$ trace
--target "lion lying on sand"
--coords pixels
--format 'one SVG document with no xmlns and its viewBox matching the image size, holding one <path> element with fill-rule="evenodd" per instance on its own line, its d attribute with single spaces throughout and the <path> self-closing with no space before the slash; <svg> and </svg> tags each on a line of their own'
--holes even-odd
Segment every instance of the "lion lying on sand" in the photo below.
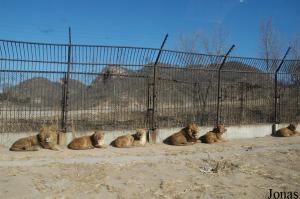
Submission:
<svg viewBox="0 0 300 199">
<path fill-rule="evenodd" d="M 199 130 L 199 126 L 195 123 L 193 122 L 189 124 L 186 127 L 182 129 L 178 132 L 170 136 L 164 140 L 165 145 L 166 144 L 180 146 L 184 146 L 194 144 L 200 141 L 198 139 Z"/>
<path fill-rule="evenodd" d="M 129 135 L 125 135 L 117 137 L 111 144 L 112 146 L 120 148 L 125 148 L 137 146 L 144 146 L 146 143 L 146 129 L 137 129 L 135 134 Z"/>
<path fill-rule="evenodd" d="M 276 137 L 288 137 L 293 136 L 300 135 L 300 133 L 296 131 L 296 126 L 293 124 L 289 124 L 289 126 L 284 128 L 282 128 L 278 130 L 274 133 L 272 135 Z"/>
<path fill-rule="evenodd" d="M 58 134 L 55 128 L 53 127 L 42 127 L 37 135 L 22 138 L 13 143 L 13 144 L 10 149 L 10 151 L 38 151 L 40 147 L 47 149 L 54 150 L 59 150 L 56 148 L 57 144 L 57 140 Z"/>
<path fill-rule="evenodd" d="M 68 145 L 69 150 L 70 149 L 77 150 L 81 150 L 97 148 L 105 148 L 104 144 L 104 140 L 105 134 L 101 131 L 96 131 L 95 133 L 89 136 L 84 136 L 73 139 Z"/>
<path fill-rule="evenodd" d="M 202 143 L 206 143 L 210 144 L 216 142 L 222 142 L 224 141 L 222 137 L 223 135 L 227 130 L 223 124 L 220 124 L 216 126 L 212 131 L 208 132 L 204 135 L 199 138 L 200 139 Z"/>
</svg>

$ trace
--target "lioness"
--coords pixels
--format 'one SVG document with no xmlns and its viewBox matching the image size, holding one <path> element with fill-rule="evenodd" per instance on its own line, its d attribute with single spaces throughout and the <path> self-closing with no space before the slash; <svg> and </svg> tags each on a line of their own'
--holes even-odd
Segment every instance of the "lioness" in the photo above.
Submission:
<svg viewBox="0 0 300 199">
<path fill-rule="evenodd" d="M 22 138 L 13 143 L 13 144 L 10 149 L 10 151 L 38 151 L 40 147 L 47 149 L 55 150 L 59 150 L 56 147 L 57 141 L 57 137 L 58 135 L 54 127 L 42 127 L 37 135 L 31 136 L 24 138 Z"/>
<path fill-rule="evenodd" d="M 125 135 L 117 137 L 111 144 L 113 146 L 120 148 L 126 148 L 134 146 L 144 146 L 146 142 L 146 129 L 137 129 L 135 134 L 129 135 Z"/>
<path fill-rule="evenodd" d="M 201 142 L 210 144 L 216 142 L 220 142 L 224 141 L 222 137 L 222 135 L 228 130 L 226 129 L 225 128 L 224 124 L 220 124 L 216 126 L 212 131 L 208 132 L 204 135 L 199 138 L 201 141 Z"/>
<path fill-rule="evenodd" d="M 195 123 L 193 122 L 189 124 L 186 127 L 182 129 L 178 132 L 170 136 L 164 140 L 164 143 L 172 145 L 180 146 L 184 146 L 194 144 L 200 141 L 198 139 L 199 130 L 199 126 Z"/>
<path fill-rule="evenodd" d="M 147 134 L 147 130 L 145 129 L 136 129 L 136 133 L 135 136 L 140 138 L 138 139 L 134 139 L 133 144 L 133 146 L 145 146 L 147 140 L 146 136 Z M 139 135 L 136 135 L 137 134 Z"/>
<path fill-rule="evenodd" d="M 289 126 L 284 128 L 282 128 L 278 130 L 273 134 L 271 135 L 278 137 L 288 137 L 292 136 L 299 135 L 299 132 L 296 131 L 296 126 L 293 124 L 289 124 Z"/>
<path fill-rule="evenodd" d="M 104 132 L 100 131 L 96 131 L 95 133 L 89 136 L 84 136 L 73 139 L 68 145 L 69 150 L 70 149 L 77 150 L 81 150 L 97 148 L 105 148 L 104 143 L 104 139 L 105 135 Z"/>
</svg>

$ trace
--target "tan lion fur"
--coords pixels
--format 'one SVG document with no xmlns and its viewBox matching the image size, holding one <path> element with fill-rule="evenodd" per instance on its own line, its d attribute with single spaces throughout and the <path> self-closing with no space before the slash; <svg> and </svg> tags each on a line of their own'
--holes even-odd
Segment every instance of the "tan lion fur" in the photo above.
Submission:
<svg viewBox="0 0 300 199">
<path fill-rule="evenodd" d="M 198 137 L 199 131 L 199 127 L 196 123 L 192 122 L 178 132 L 170 136 L 166 139 L 165 138 L 164 143 L 172 145 L 180 146 L 184 146 L 194 144 L 198 142 L 199 142 Z"/>
<path fill-rule="evenodd" d="M 208 132 L 204 135 L 200 137 L 201 142 L 210 144 L 213 143 L 218 142 L 222 142 L 224 141 L 222 137 L 223 135 L 227 130 L 227 128 L 226 130 L 224 124 L 220 124 L 216 126 L 212 131 Z"/>
<path fill-rule="evenodd" d="M 129 135 L 125 135 L 117 137 L 111 144 L 112 146 L 120 148 L 126 148 L 136 146 L 144 146 L 146 142 L 146 129 L 137 129 L 135 134 Z"/>
<path fill-rule="evenodd" d="M 40 147 L 47 149 L 55 150 L 59 150 L 56 148 L 57 142 L 57 135 L 58 135 L 54 127 L 42 127 L 37 135 L 22 138 L 13 143 L 13 144 L 10 149 L 10 151 L 38 151 Z"/>
<path fill-rule="evenodd" d="M 145 145 L 147 141 L 147 136 L 146 138 L 147 132 L 147 130 L 145 129 L 136 129 L 136 134 L 139 134 L 135 137 L 139 137 L 139 139 L 134 139 L 133 142 L 133 144 L 131 145 L 136 146 L 145 146 Z"/>
<path fill-rule="evenodd" d="M 290 125 L 284 128 L 282 128 L 276 131 L 275 134 L 271 134 L 274 136 L 279 137 L 287 137 L 299 135 L 299 132 L 296 131 L 296 126 L 293 124 L 288 124 Z"/>
<path fill-rule="evenodd" d="M 103 131 L 96 131 L 95 133 L 89 136 L 84 136 L 73 139 L 68 145 L 69 150 L 70 149 L 77 150 L 83 150 L 97 148 L 105 148 L 104 143 L 104 141 L 105 135 Z"/>
</svg>

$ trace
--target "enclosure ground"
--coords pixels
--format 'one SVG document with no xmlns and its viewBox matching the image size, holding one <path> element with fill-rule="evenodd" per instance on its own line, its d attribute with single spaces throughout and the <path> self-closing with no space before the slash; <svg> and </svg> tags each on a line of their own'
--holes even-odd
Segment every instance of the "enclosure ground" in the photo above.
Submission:
<svg viewBox="0 0 300 199">
<path fill-rule="evenodd" d="M 111 147 L 86 151 L 72 151 L 64 148 L 59 151 L 41 150 L 37 152 L 11 152 L 6 148 L 0 148 L 0 198 L 105 198 L 223 198 L 256 198 L 268 198 L 269 190 L 291 192 L 300 192 L 300 137 L 278 138 L 269 137 L 239 140 L 235 140 L 213 145 L 201 144 L 183 147 L 175 147 L 162 144 L 148 145 L 146 147 L 119 149 Z"/>
</svg>

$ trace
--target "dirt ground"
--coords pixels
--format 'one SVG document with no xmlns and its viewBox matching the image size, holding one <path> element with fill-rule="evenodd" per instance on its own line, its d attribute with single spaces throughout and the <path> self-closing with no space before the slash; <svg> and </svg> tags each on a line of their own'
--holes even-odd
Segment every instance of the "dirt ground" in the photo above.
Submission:
<svg viewBox="0 0 300 199">
<path fill-rule="evenodd" d="M 63 148 L 59 151 L 53 151 L 42 149 L 37 152 L 10 152 L 8 148 L 0 147 L 0 198 L 43 198 L 48 199 L 73 198 L 131 198 L 208 198 L 221 199 L 232 198 L 236 199 L 240 198 L 251 199 L 268 198 L 270 188 L 276 191 L 295 191 L 300 192 L 300 137 L 278 138 L 269 137 L 229 141 L 213 145 L 199 144 L 183 147 L 178 147 L 161 144 L 152 145 L 148 144 L 146 147 L 119 149 L 111 147 L 104 149 L 96 149 L 85 151 L 73 151 Z"/>
</svg>

